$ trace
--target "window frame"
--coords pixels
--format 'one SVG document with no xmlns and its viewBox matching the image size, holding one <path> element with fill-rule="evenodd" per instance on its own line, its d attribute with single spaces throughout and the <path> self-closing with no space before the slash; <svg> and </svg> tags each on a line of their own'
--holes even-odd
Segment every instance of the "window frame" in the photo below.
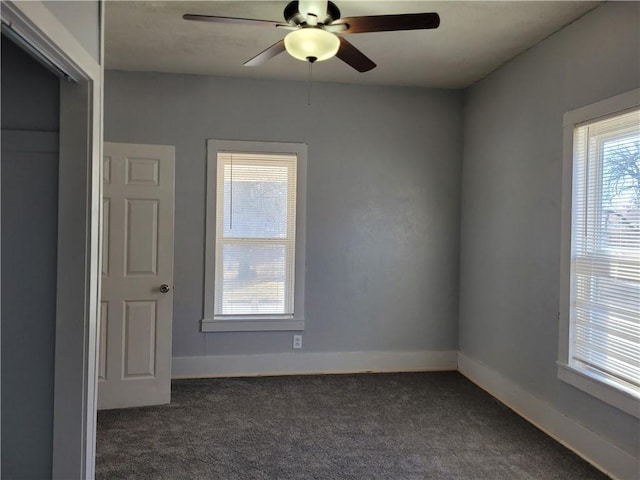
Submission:
<svg viewBox="0 0 640 480">
<path fill-rule="evenodd" d="M 304 306 L 306 223 L 306 193 L 307 145 L 300 143 L 266 142 L 208 139 L 207 144 L 206 216 L 205 245 L 204 298 L 203 318 L 201 322 L 201 332 L 274 331 L 303 331 L 305 326 L 305 310 Z M 217 223 L 217 198 L 218 152 L 232 152 L 274 154 L 292 154 L 297 156 L 295 248 L 294 309 L 293 315 L 226 315 L 222 317 L 215 314 L 216 233 Z"/>
<path fill-rule="evenodd" d="M 640 419 L 640 398 L 634 392 L 625 389 L 601 375 L 572 364 L 571 359 L 572 306 L 571 276 L 572 230 L 574 132 L 576 127 L 582 124 L 618 114 L 628 110 L 640 107 L 640 88 L 589 105 L 566 112 L 563 118 L 563 158 L 562 191 L 561 250 L 560 261 L 561 270 L 560 279 L 559 342 L 557 369 L 559 379 L 635 417 Z"/>
</svg>

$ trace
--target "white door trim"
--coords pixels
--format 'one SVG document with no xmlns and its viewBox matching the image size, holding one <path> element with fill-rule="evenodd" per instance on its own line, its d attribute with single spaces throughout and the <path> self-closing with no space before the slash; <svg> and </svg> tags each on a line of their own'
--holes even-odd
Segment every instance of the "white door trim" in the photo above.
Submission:
<svg viewBox="0 0 640 480">
<path fill-rule="evenodd" d="M 53 427 L 53 478 L 93 478 L 95 465 L 96 388 L 96 348 L 100 279 L 98 267 L 100 254 L 101 162 L 103 69 L 76 40 L 73 36 L 41 2 L 21 2 L 3 1 L 1 5 L 2 21 L 40 54 L 77 82 L 61 82 L 60 101 L 61 118 L 60 125 L 58 266 Z M 102 36 L 104 15 L 102 9 L 99 28 Z"/>
</svg>

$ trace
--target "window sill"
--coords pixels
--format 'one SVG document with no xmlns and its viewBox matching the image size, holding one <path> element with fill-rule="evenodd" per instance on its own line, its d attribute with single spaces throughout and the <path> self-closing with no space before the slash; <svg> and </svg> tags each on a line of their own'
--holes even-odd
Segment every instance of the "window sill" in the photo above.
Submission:
<svg viewBox="0 0 640 480">
<path fill-rule="evenodd" d="M 257 319 L 253 318 L 219 319 L 206 318 L 201 321 L 201 332 L 235 332 L 258 331 L 303 331 L 305 324 L 304 320 L 294 319 L 268 318 Z"/>
<path fill-rule="evenodd" d="M 635 392 L 624 390 L 618 386 L 616 386 L 603 377 L 591 372 L 575 368 L 562 362 L 557 362 L 558 368 L 558 378 L 563 381 L 624 412 L 636 418 L 640 418 L 640 399 Z"/>
</svg>

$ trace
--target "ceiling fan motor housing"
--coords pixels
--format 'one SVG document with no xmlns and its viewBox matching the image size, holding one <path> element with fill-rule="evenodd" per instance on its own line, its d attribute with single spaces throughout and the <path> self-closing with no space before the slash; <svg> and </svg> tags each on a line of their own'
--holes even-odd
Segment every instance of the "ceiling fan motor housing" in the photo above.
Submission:
<svg viewBox="0 0 640 480">
<path fill-rule="evenodd" d="M 288 3 L 284 10 L 284 17 L 287 23 L 294 25 L 300 25 L 306 23 L 306 19 L 299 11 L 299 1 L 295 0 Z M 318 19 L 319 24 L 327 25 L 340 18 L 340 11 L 336 5 L 332 2 L 328 0 L 327 5 L 327 16 L 323 19 Z"/>
</svg>

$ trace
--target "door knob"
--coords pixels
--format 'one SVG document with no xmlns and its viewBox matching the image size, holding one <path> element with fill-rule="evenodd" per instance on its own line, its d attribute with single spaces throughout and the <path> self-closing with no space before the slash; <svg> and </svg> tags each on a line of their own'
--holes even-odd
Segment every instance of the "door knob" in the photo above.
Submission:
<svg viewBox="0 0 640 480">
<path fill-rule="evenodd" d="M 160 287 L 160 292 L 163 293 L 168 293 L 170 290 L 170 286 L 167 284 L 162 284 Z"/>
</svg>

